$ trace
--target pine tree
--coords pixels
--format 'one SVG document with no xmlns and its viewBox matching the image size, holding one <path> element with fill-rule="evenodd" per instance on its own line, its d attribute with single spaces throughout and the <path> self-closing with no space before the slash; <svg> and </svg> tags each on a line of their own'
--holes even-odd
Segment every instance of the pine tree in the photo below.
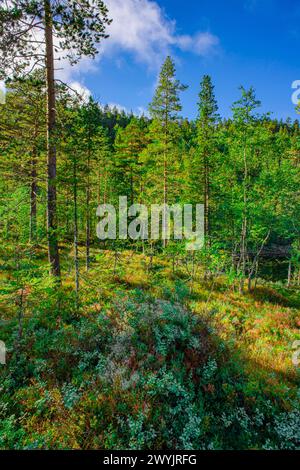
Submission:
<svg viewBox="0 0 300 470">
<path fill-rule="evenodd" d="M 44 85 L 39 73 L 36 73 L 25 80 L 16 80 L 10 82 L 5 107 L 2 108 L 0 128 L 2 139 L 1 151 L 2 155 L 2 161 L 0 167 L 6 175 L 7 180 L 14 182 L 14 186 L 20 181 L 25 182 L 29 189 L 30 206 L 29 213 L 29 241 L 35 242 L 37 234 L 37 205 L 38 183 L 41 178 L 40 172 L 42 171 L 41 162 L 44 163 L 43 149 L 45 140 L 45 119 L 43 113 L 45 100 Z"/>
<path fill-rule="evenodd" d="M 197 155 L 199 159 L 198 162 L 203 168 L 203 190 L 204 212 L 204 234 L 206 242 L 208 240 L 210 228 L 210 209 L 209 205 L 210 191 L 210 172 L 212 164 L 212 160 L 216 149 L 216 128 L 219 117 L 217 113 L 218 109 L 217 103 L 214 94 L 214 89 L 210 76 L 205 75 L 201 81 L 198 106 L 197 131 Z"/>
<path fill-rule="evenodd" d="M 156 89 L 154 97 L 149 107 L 150 114 L 153 119 L 159 123 L 161 133 L 156 137 L 162 141 L 163 153 L 163 201 L 164 205 L 168 203 L 168 159 L 170 151 L 170 145 L 174 139 L 174 133 L 171 132 L 174 128 L 173 123 L 178 121 L 178 114 L 182 108 L 179 96 L 179 92 L 183 91 L 188 87 L 180 83 L 180 81 L 176 79 L 176 71 L 174 62 L 170 56 L 168 56 L 163 64 L 160 72 L 158 85 Z M 163 219 L 163 226 L 166 227 L 166 214 L 164 210 Z M 166 244 L 164 240 L 164 246 Z"/>
<path fill-rule="evenodd" d="M 139 120 L 134 116 L 125 128 L 118 127 L 115 142 L 115 178 L 117 179 L 119 191 L 121 190 L 120 195 L 127 195 L 132 205 L 135 201 L 135 197 L 141 190 L 141 168 L 140 155 L 145 145 L 144 143 L 145 139 L 144 130 Z"/>
<path fill-rule="evenodd" d="M 73 65 L 83 56 L 94 57 L 97 52 L 95 44 L 100 42 L 105 36 L 105 27 L 110 22 L 107 15 L 107 9 L 101 0 L 78 2 L 74 0 L 52 2 L 51 0 L 12 0 L 10 3 L 2 2 L 0 9 L 0 34 L 1 38 L 0 57 L 0 78 L 5 79 L 10 73 L 14 76 L 26 73 L 26 68 L 32 70 L 36 67 L 44 67 L 46 74 L 47 102 L 47 215 L 48 241 L 48 255 L 52 274 L 60 278 L 60 265 L 57 235 L 56 192 L 56 106 L 55 83 L 55 54 L 59 53 L 61 59 L 64 55 Z M 55 37 L 58 43 L 54 44 Z M 42 37 L 38 34 L 42 32 Z"/>
<path fill-rule="evenodd" d="M 86 166 L 85 170 L 86 176 L 86 219 L 86 238 L 85 242 L 86 248 L 86 270 L 89 270 L 90 262 L 91 225 L 91 207 L 92 177 L 92 173 L 93 163 L 95 163 L 95 158 L 99 142 L 97 142 L 97 138 L 99 130 L 100 114 L 100 107 L 91 97 L 86 105 L 85 103 L 81 108 L 80 115 L 82 128 L 85 136 L 82 143 L 85 147 L 86 160 Z"/>
</svg>

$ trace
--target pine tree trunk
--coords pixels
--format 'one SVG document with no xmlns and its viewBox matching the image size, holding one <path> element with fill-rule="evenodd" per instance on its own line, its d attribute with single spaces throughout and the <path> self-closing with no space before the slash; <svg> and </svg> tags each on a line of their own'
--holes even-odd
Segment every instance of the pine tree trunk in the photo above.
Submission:
<svg viewBox="0 0 300 470">
<path fill-rule="evenodd" d="M 244 149 L 244 180 L 243 184 L 244 188 L 243 203 L 243 217 L 241 237 L 241 247 L 240 252 L 241 260 L 240 267 L 241 265 L 242 278 L 240 282 L 240 290 L 241 294 L 243 292 L 244 280 L 246 272 L 246 267 L 247 245 L 247 226 L 248 222 L 247 217 L 247 189 L 248 169 L 247 162 L 246 149 Z"/>
<path fill-rule="evenodd" d="M 107 172 L 105 168 L 104 178 L 104 182 L 103 199 L 103 204 L 106 204 L 107 196 Z"/>
<path fill-rule="evenodd" d="M 131 165 L 130 174 L 130 190 L 131 196 L 130 194 L 131 205 L 135 204 L 134 203 L 134 191 L 133 174 L 133 169 Z"/>
<path fill-rule="evenodd" d="M 30 198 L 30 243 L 36 240 L 37 217 L 37 170 L 36 166 L 37 164 L 36 151 L 36 147 L 34 147 L 32 155 L 31 166 L 31 175 Z"/>
<path fill-rule="evenodd" d="M 56 103 L 55 92 L 54 69 L 53 40 L 52 20 L 51 5 L 50 0 L 44 0 L 45 18 L 45 32 L 46 54 L 46 71 L 47 93 L 47 221 L 48 243 L 48 257 L 50 265 L 51 274 L 60 279 L 60 265 L 58 243 L 57 239 L 56 202 L 56 151 L 55 138 L 56 116 Z"/>
<path fill-rule="evenodd" d="M 164 158 L 164 166 L 163 185 L 164 197 L 163 202 L 164 206 L 163 211 L 163 236 L 164 234 L 163 243 L 163 247 L 165 248 L 167 244 L 166 237 L 166 228 L 167 230 L 166 223 L 166 214 L 167 194 L 167 170 L 166 155 Z"/>
<path fill-rule="evenodd" d="M 163 177 L 163 187 L 164 197 L 163 204 L 164 202 L 163 217 L 163 232 L 164 236 L 163 241 L 163 247 L 165 248 L 167 245 L 166 235 L 167 233 L 167 221 L 166 219 L 167 215 L 166 210 L 166 206 L 168 199 L 168 194 L 167 173 L 167 155 L 168 133 L 168 121 L 167 114 L 166 112 L 165 125 L 165 135 L 164 152 L 164 156 Z"/>
<path fill-rule="evenodd" d="M 208 157 L 206 152 L 205 150 L 204 159 L 204 238 L 205 248 L 207 248 L 209 243 L 208 236 L 209 238 L 209 178 Z M 205 257 L 204 266 L 204 281 L 206 281 L 208 277 L 207 260 Z M 206 253 L 206 257 L 208 256 Z"/>
<path fill-rule="evenodd" d="M 74 159 L 73 168 L 73 194 L 74 216 L 74 257 L 75 277 L 75 281 L 76 303 L 76 309 L 78 306 L 79 281 L 79 268 L 78 245 L 78 215 L 77 192 L 77 163 Z"/>
<path fill-rule="evenodd" d="M 101 205 L 100 204 L 101 198 L 101 183 L 102 177 L 101 179 L 101 174 L 100 170 L 98 170 L 97 175 L 97 206 Z"/>
<path fill-rule="evenodd" d="M 89 142 L 88 155 L 88 159 L 87 166 L 88 164 L 87 173 L 87 178 L 86 197 L 86 269 L 88 272 L 90 265 L 90 232 L 91 234 L 90 225 L 90 144 Z"/>
<path fill-rule="evenodd" d="M 287 283 L 287 287 L 290 287 L 291 286 L 292 270 L 292 262 L 290 258 L 288 266 L 288 274 Z"/>
<path fill-rule="evenodd" d="M 208 158 L 206 154 L 205 153 L 204 160 L 204 211 L 204 230 L 205 242 L 207 241 L 209 234 L 209 177 Z"/>
</svg>

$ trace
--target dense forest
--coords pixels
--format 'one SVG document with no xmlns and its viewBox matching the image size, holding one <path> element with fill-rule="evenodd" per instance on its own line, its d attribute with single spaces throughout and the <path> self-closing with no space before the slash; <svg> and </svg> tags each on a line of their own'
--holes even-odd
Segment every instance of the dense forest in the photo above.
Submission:
<svg viewBox="0 0 300 470">
<path fill-rule="evenodd" d="M 6 80 L 5 104 L 0 105 L 0 337 L 7 355 L 0 367 L 0 449 L 300 449 L 299 372 L 295 342 L 299 340 L 300 276 L 300 129 L 298 120 L 279 121 L 259 111 L 261 104 L 253 88 L 240 87 L 240 98 L 232 104 L 230 119 L 220 117 L 211 76 L 200 76 L 196 120 L 182 118 L 181 96 L 188 87 L 177 80 L 174 60 L 169 55 L 162 65 L 153 99 L 146 115 L 133 115 L 82 96 L 68 85 L 55 78 L 53 35 L 59 37 L 61 51 L 73 64 L 83 56 L 95 56 L 95 44 L 106 39 L 105 27 L 110 16 L 102 2 L 83 2 L 75 9 L 73 1 L 0 2 L 0 77 Z M 204 245 L 201 250 L 186 251 L 186 240 L 162 240 L 121 238 L 101 240 L 97 237 L 97 207 L 101 204 L 119 205 L 119 196 L 126 196 L 129 204 L 204 204 Z M 37 27 L 43 31 L 44 41 L 35 39 Z"/>
</svg>

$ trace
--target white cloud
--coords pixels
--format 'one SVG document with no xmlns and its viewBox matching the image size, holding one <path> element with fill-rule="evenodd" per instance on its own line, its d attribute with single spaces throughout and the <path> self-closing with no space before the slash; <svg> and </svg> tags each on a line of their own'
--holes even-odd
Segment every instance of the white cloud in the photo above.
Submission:
<svg viewBox="0 0 300 470">
<path fill-rule="evenodd" d="M 163 57 L 171 51 L 172 47 L 187 51 L 193 52 L 201 56 L 205 56 L 211 53 L 219 43 L 219 38 L 208 32 L 200 32 L 194 35 L 176 35 L 176 22 L 167 18 L 161 8 L 155 1 L 147 0 L 105 0 L 109 10 L 109 15 L 113 20 L 112 24 L 108 27 L 109 38 L 103 42 L 102 48 L 103 54 L 108 53 L 112 54 L 121 51 L 131 52 L 135 57 L 139 61 L 155 67 L 160 64 Z"/>
<path fill-rule="evenodd" d="M 109 17 L 113 20 L 107 30 L 109 38 L 102 41 L 99 47 L 99 53 L 95 59 L 84 57 L 74 66 L 70 65 L 67 59 L 62 56 L 60 61 L 56 60 L 56 78 L 85 93 L 91 94 L 82 83 L 82 77 L 97 70 L 102 57 L 106 55 L 114 56 L 117 66 L 121 67 L 123 62 L 122 52 L 130 52 L 136 60 L 156 70 L 161 64 L 166 55 L 177 49 L 193 53 L 204 57 L 213 54 L 219 44 L 219 38 L 208 31 L 199 32 L 193 35 L 183 34 L 176 34 L 176 21 L 168 18 L 163 10 L 155 0 L 104 0 L 109 10 Z M 42 32 L 38 30 L 33 33 L 36 40 L 42 39 Z M 58 42 L 57 37 L 54 44 Z"/>
<path fill-rule="evenodd" d="M 81 82 L 82 75 L 97 70 L 96 62 L 89 58 L 84 57 L 75 65 L 71 67 L 69 60 L 63 56 L 66 54 L 62 51 L 63 52 L 55 52 L 55 78 L 60 81 L 67 84 L 70 88 L 70 91 L 74 90 L 76 94 L 80 96 L 86 103 L 91 95 L 91 91 L 84 85 Z M 43 41 L 43 31 L 39 30 L 33 30 L 33 36 L 36 41 Z M 59 39 L 56 36 L 54 39 L 54 46 L 58 47 L 59 43 Z M 32 66 L 33 62 L 29 65 L 29 70 Z M 40 52 L 43 52 L 42 48 Z"/>
<path fill-rule="evenodd" d="M 80 96 L 80 97 L 83 101 L 87 102 L 89 98 L 91 95 L 91 91 L 85 86 L 77 81 L 74 81 L 70 83 L 69 82 L 69 86 L 72 91 L 73 89 L 75 93 Z"/>
<path fill-rule="evenodd" d="M 151 64 L 155 63 L 159 60 L 162 53 L 166 53 L 169 45 L 173 43 L 173 36 L 175 28 L 175 22 L 166 19 L 163 14 L 161 9 L 157 3 L 149 0 L 106 0 L 106 4 L 109 10 L 109 16 L 113 19 L 112 23 L 108 28 L 108 32 L 110 36 L 103 44 L 104 53 L 107 52 L 113 53 L 120 50 L 132 52 L 137 60 Z"/>
<path fill-rule="evenodd" d="M 124 112 L 128 114 L 132 113 L 136 116 L 142 117 L 141 116 L 149 117 L 149 113 L 146 108 L 145 108 L 142 106 L 137 106 L 137 107 L 133 109 L 129 109 L 126 107 L 118 103 L 110 102 L 106 105 L 102 104 L 99 106 L 101 106 L 103 110 L 105 106 L 108 106 L 111 110 L 116 109 L 120 112 Z"/>
<path fill-rule="evenodd" d="M 64 51 L 55 51 L 54 55 L 55 59 L 55 75 L 56 79 L 60 80 L 66 83 L 70 86 L 72 81 L 75 86 L 72 88 L 76 89 L 80 85 L 82 92 L 85 87 L 79 83 L 77 79 L 79 78 L 82 72 L 86 74 L 89 72 L 96 71 L 97 67 L 95 61 L 87 57 L 83 57 L 75 66 L 71 66 L 69 60 L 65 56 L 66 52 Z M 44 38 L 44 32 L 39 29 L 33 29 L 32 33 L 32 40 L 37 41 L 43 44 Z M 59 39 L 55 36 L 53 41 L 55 49 L 56 48 L 59 50 Z M 38 52 L 44 55 L 44 45 L 38 46 Z M 34 64 L 34 57 L 29 65 L 28 70 L 31 70 Z M 42 60 L 38 66 L 44 66 Z"/>
<path fill-rule="evenodd" d="M 179 47 L 183 50 L 190 51 L 195 53 L 201 56 L 205 56 L 214 53 L 216 48 L 219 44 L 219 38 L 209 32 L 200 32 L 193 36 L 185 35 L 177 37 L 177 42 Z"/>
<path fill-rule="evenodd" d="M 148 110 L 142 106 L 138 106 L 134 112 L 137 116 L 142 117 L 140 116 L 150 117 L 149 114 Z"/>
<path fill-rule="evenodd" d="M 5 98 L 6 90 L 5 83 L 2 81 L 0 81 L 0 105 L 5 103 Z"/>
</svg>

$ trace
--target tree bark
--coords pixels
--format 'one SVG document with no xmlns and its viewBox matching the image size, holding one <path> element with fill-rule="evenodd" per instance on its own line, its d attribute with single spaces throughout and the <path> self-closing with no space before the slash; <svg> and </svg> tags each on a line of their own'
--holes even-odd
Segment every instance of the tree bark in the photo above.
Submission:
<svg viewBox="0 0 300 470">
<path fill-rule="evenodd" d="M 204 231 L 205 241 L 206 243 L 209 235 L 209 176 L 208 157 L 205 151 L 204 160 Z"/>
<path fill-rule="evenodd" d="M 34 147 L 32 156 L 31 165 L 31 175 L 30 198 L 30 243 L 36 240 L 37 217 L 37 171 L 36 167 L 37 163 L 36 148 Z"/>
<path fill-rule="evenodd" d="M 168 108 L 166 109 L 164 126 L 165 128 L 165 132 L 164 153 L 163 176 L 163 195 L 164 199 L 163 202 L 164 206 L 163 213 L 163 236 L 164 234 L 163 243 L 163 247 L 164 249 L 167 245 L 167 238 L 166 240 L 167 232 L 167 219 L 166 206 L 168 202 L 168 176 L 167 159 L 168 133 Z"/>
<path fill-rule="evenodd" d="M 249 269 L 248 282 L 248 289 L 249 293 L 251 291 L 253 274 L 255 273 L 255 279 L 257 274 L 258 268 L 259 258 L 264 247 L 267 242 L 270 235 L 270 230 L 269 230 L 258 251 L 254 259 L 250 271 Z"/>
<path fill-rule="evenodd" d="M 204 157 L 204 212 L 204 242 L 206 250 L 209 245 L 209 229 L 210 231 L 209 222 L 209 173 L 208 158 L 207 151 L 205 148 Z M 209 275 L 207 267 L 207 263 L 208 259 L 207 260 L 208 253 L 206 253 L 206 256 L 204 262 L 204 281 L 206 281 Z"/>
<path fill-rule="evenodd" d="M 32 150 L 31 167 L 30 178 L 31 176 L 30 191 L 30 226 L 29 241 L 32 242 L 36 241 L 37 217 L 37 136 L 38 134 L 37 123 L 35 123 L 34 136 L 34 141 Z"/>
<path fill-rule="evenodd" d="M 74 257 L 75 277 L 75 281 L 76 303 L 76 309 L 78 306 L 79 281 L 79 268 L 78 245 L 78 215 L 77 192 L 77 163 L 74 159 L 73 166 L 73 193 L 74 215 Z"/>
<path fill-rule="evenodd" d="M 242 278 L 240 281 L 240 293 L 244 292 L 243 291 L 245 274 L 246 274 L 246 267 L 247 245 L 247 226 L 248 222 L 247 217 L 247 202 L 248 204 L 247 195 L 247 188 L 248 170 L 247 159 L 246 148 L 244 148 L 244 170 L 243 193 L 243 216 L 241 236 L 241 246 L 240 253 L 241 257 L 240 264 L 242 272 Z"/>
<path fill-rule="evenodd" d="M 287 287 L 290 287 L 291 286 L 292 270 L 292 262 L 290 258 L 288 266 L 288 274 L 287 283 Z"/>
<path fill-rule="evenodd" d="M 88 272 L 90 265 L 90 233 L 91 235 L 90 222 L 90 155 L 91 151 L 90 146 L 90 137 L 89 135 L 88 154 L 88 159 L 87 166 L 88 164 L 87 172 L 87 176 L 86 197 L 86 269 Z"/>
<path fill-rule="evenodd" d="M 167 168 L 166 155 L 164 155 L 164 161 L 163 180 L 163 190 L 164 194 L 163 205 L 164 205 L 163 210 L 163 233 L 162 231 L 163 237 L 163 247 L 165 248 L 167 244 L 166 235 L 167 237 L 167 221 L 166 216 L 167 216 L 166 212 L 167 196 Z"/>
<path fill-rule="evenodd" d="M 58 243 L 57 239 L 56 188 L 56 145 L 55 141 L 56 121 L 56 101 L 55 92 L 54 69 L 53 37 L 52 18 L 51 5 L 50 0 L 44 0 L 45 20 L 46 65 L 47 99 L 47 223 L 48 245 L 48 256 L 51 274 L 60 279 L 60 265 Z"/>
</svg>

